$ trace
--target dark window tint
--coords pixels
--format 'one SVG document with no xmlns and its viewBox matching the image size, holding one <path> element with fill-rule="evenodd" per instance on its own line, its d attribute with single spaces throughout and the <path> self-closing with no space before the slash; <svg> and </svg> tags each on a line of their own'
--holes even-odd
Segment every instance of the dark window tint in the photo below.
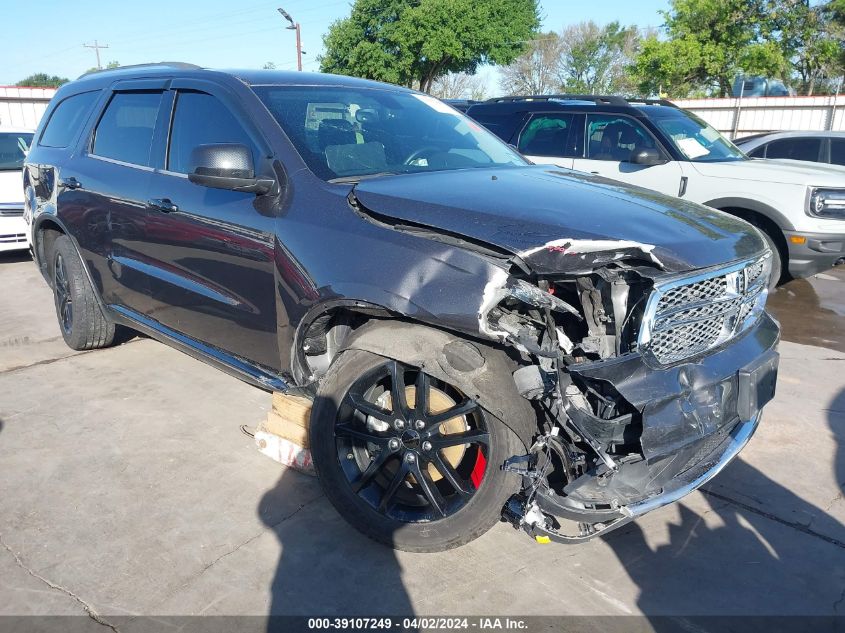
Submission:
<svg viewBox="0 0 845 633">
<path fill-rule="evenodd" d="M 523 154 L 539 156 L 560 157 L 575 157 L 575 149 L 571 134 L 573 114 L 562 113 L 564 114 L 542 114 L 533 116 L 520 135 L 518 148 Z"/>
<path fill-rule="evenodd" d="M 653 138 L 640 124 L 629 118 L 603 114 L 595 115 L 587 115 L 587 158 L 595 160 L 603 160 L 624 162 L 629 161 L 633 152 L 645 149 L 657 149 Z"/>
<path fill-rule="evenodd" d="M 807 161 L 819 161 L 819 156 L 821 143 L 821 139 L 815 138 L 792 138 L 774 141 L 769 144 L 767 149 L 766 158 L 772 158 L 789 159 Z"/>
<path fill-rule="evenodd" d="M 757 158 L 761 158 L 765 157 L 766 145 L 762 145 L 747 153 L 748 156 Z"/>
<path fill-rule="evenodd" d="M 199 145 L 219 143 L 238 143 L 253 148 L 251 139 L 230 111 L 216 98 L 208 94 L 196 92 L 179 92 L 172 126 L 167 169 L 177 173 L 188 173 L 189 158 L 193 149 Z"/>
<path fill-rule="evenodd" d="M 97 127 L 93 148 L 93 154 L 133 164 L 149 166 L 150 162 L 150 150 L 162 92 L 127 92 L 115 94 L 109 103 Z"/>
<path fill-rule="evenodd" d="M 840 140 L 838 139 L 831 139 L 830 144 L 830 162 L 839 165 L 845 165 L 845 139 Z"/>
<path fill-rule="evenodd" d="M 32 133 L 0 132 L 0 171 L 18 171 L 22 168 L 25 157 L 32 140 Z"/>
<path fill-rule="evenodd" d="M 39 144 L 43 146 L 60 148 L 68 146 L 86 119 L 96 99 L 100 93 L 95 91 L 78 94 L 67 98 L 56 106 L 41 136 Z"/>
</svg>

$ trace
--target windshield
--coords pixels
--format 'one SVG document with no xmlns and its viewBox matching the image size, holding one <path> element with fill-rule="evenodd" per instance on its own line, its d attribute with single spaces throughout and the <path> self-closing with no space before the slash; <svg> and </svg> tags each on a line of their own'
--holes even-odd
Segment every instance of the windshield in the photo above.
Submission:
<svg viewBox="0 0 845 633">
<path fill-rule="evenodd" d="M 743 152 L 711 126 L 693 114 L 677 109 L 671 109 L 669 113 L 657 115 L 649 114 L 652 120 L 671 140 L 674 145 L 688 160 L 696 162 L 715 162 L 722 161 L 743 160 L 747 158 Z"/>
<path fill-rule="evenodd" d="M 528 164 L 520 155 L 479 125 L 440 101 L 427 95 L 375 89 L 315 86 L 253 86 L 254 90 L 279 123 L 311 170 L 326 181 L 350 181 L 387 174 L 423 172 L 498 166 L 515 166 Z"/>
<path fill-rule="evenodd" d="M 0 171 L 18 170 L 22 169 L 23 163 L 33 137 L 33 133 L 26 133 L 0 132 Z"/>
</svg>

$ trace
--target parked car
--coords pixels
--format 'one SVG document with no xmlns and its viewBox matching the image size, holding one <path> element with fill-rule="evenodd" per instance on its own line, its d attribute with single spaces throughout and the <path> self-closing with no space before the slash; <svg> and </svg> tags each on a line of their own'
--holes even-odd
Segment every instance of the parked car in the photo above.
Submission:
<svg viewBox="0 0 845 633">
<path fill-rule="evenodd" d="M 772 281 L 775 285 L 785 271 L 793 277 L 805 277 L 832 267 L 845 253 L 845 167 L 749 160 L 744 153 L 703 120 L 665 100 L 627 100 L 616 96 L 561 95 L 499 98 L 469 108 L 467 114 L 510 143 L 535 163 L 548 163 L 622 181 L 719 209 L 748 221 L 762 230 L 774 255 Z"/>
<path fill-rule="evenodd" d="M 771 132 L 752 135 L 735 140 L 734 143 L 749 156 L 753 158 L 781 159 L 824 163 L 845 166 L 845 132 L 823 131 L 786 131 L 782 132 Z"/>
<path fill-rule="evenodd" d="M 181 65 L 152 65 L 92 73 L 59 88 L 40 125 L 24 171 L 36 263 L 52 288 L 62 336 L 74 350 L 106 347 L 122 325 L 145 333 L 263 388 L 311 397 L 310 446 L 323 489 L 340 514 L 366 535 L 402 550 L 431 551 L 455 547 L 478 537 L 503 515 L 539 540 L 579 541 L 608 531 L 677 499 L 713 478 L 746 445 L 775 389 L 778 326 L 764 310 L 772 255 L 756 228 L 729 215 L 681 200 L 555 168 L 534 166 L 476 123 L 425 93 L 344 76 L 268 71 L 214 71 Z"/>
<path fill-rule="evenodd" d="M 33 134 L 32 130 L 4 127 L 0 127 L 0 252 L 27 249 L 27 225 L 24 219 L 24 209 L 21 173 L 25 156 L 29 148 Z"/>
<path fill-rule="evenodd" d="M 444 102 L 456 109 L 462 112 L 466 112 L 468 108 L 475 104 L 479 103 L 481 102 L 477 100 L 467 99 L 443 99 Z"/>
<path fill-rule="evenodd" d="M 762 77 L 760 76 L 746 77 L 742 76 L 736 78 L 732 86 L 732 97 L 764 97 L 795 96 L 794 89 L 787 87 L 781 80 Z"/>
</svg>

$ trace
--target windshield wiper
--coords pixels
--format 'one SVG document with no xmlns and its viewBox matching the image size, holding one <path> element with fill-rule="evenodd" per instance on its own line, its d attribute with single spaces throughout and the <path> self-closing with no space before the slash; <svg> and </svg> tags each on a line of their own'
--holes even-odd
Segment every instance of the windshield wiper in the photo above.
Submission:
<svg viewBox="0 0 845 633">
<path fill-rule="evenodd" d="M 386 171 L 372 173 L 340 177 L 330 179 L 327 181 L 334 184 L 357 183 L 362 180 L 375 178 L 392 175 L 396 175 L 406 172 Z"/>
</svg>

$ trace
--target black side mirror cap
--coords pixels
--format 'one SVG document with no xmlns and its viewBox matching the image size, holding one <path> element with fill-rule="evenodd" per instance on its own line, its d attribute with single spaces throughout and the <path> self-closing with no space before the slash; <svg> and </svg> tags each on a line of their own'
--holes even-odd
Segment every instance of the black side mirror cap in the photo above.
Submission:
<svg viewBox="0 0 845 633">
<path fill-rule="evenodd" d="M 651 148 L 644 148 L 642 149 L 634 150 L 631 155 L 629 162 L 640 165 L 647 166 L 653 166 L 667 163 L 669 161 L 658 150 Z"/>
<path fill-rule="evenodd" d="M 188 178 L 191 183 L 207 187 L 252 193 L 258 195 L 268 193 L 276 182 L 272 179 L 256 178 L 252 154 L 245 145 L 230 143 L 200 145 L 193 149 L 190 156 Z"/>
</svg>

